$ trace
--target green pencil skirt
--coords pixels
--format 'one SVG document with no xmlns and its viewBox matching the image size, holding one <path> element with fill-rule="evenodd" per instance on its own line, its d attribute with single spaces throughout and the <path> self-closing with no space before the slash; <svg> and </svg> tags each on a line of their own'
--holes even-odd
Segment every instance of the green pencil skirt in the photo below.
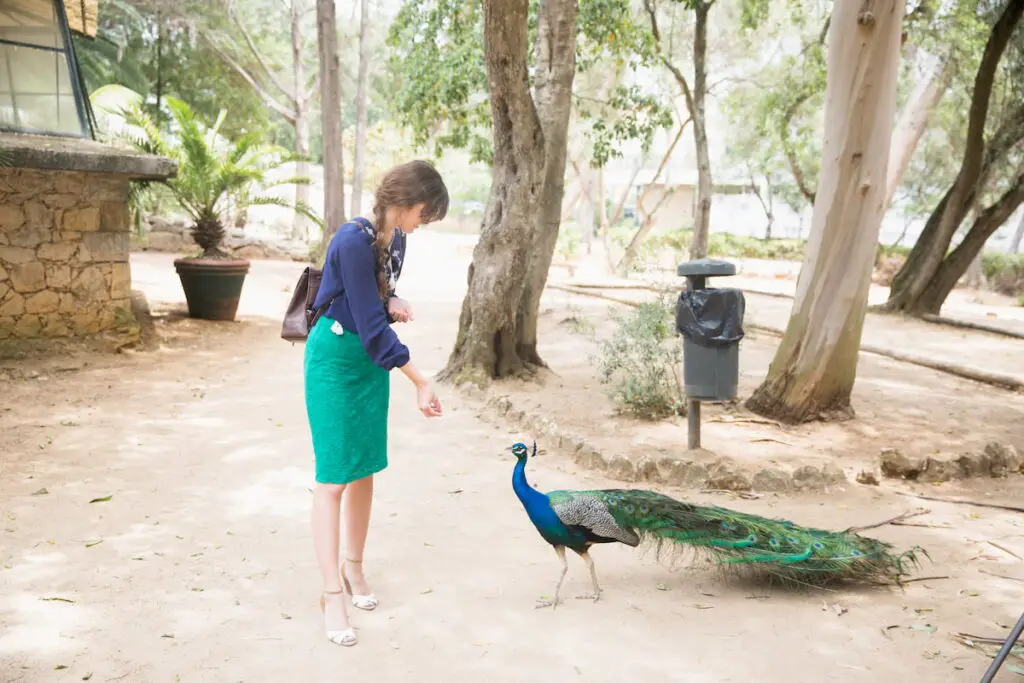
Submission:
<svg viewBox="0 0 1024 683">
<path fill-rule="evenodd" d="M 321 316 L 309 334 L 305 347 L 304 366 L 305 400 L 315 459 L 315 479 L 317 483 L 344 484 L 369 476 L 387 468 L 387 429 L 390 389 L 389 372 L 373 363 L 356 334 L 346 330 L 340 335 L 331 330 L 334 320 Z"/>
</svg>

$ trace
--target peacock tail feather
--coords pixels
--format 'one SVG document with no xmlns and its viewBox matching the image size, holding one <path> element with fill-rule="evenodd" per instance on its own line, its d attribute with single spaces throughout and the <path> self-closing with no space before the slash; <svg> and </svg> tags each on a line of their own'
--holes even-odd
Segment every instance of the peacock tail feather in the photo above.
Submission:
<svg viewBox="0 0 1024 683">
<path fill-rule="evenodd" d="M 549 502 L 563 520 L 574 516 L 573 523 L 578 523 L 581 509 L 606 510 L 608 514 L 592 514 L 608 527 L 613 521 L 618 528 L 601 534 L 634 545 L 641 541 L 654 541 L 660 546 L 669 541 L 673 547 L 688 547 L 712 556 L 725 565 L 738 565 L 763 572 L 777 579 L 802 583 L 821 584 L 843 579 L 899 583 L 907 565 L 917 565 L 917 552 L 926 553 L 918 547 L 898 555 L 890 544 L 849 532 L 835 532 L 799 526 L 787 520 L 767 518 L 715 506 L 697 506 L 648 490 L 629 489 L 548 492 Z"/>
</svg>

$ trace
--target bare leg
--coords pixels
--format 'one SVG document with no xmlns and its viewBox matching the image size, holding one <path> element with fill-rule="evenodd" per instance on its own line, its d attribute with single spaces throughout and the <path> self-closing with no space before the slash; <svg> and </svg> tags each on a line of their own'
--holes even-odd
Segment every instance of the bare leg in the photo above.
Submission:
<svg viewBox="0 0 1024 683">
<path fill-rule="evenodd" d="M 323 589 L 323 604 L 325 619 L 325 629 L 328 633 L 328 638 L 339 644 L 351 644 L 343 634 L 350 628 L 339 573 L 338 555 L 339 551 L 340 505 L 345 485 L 319 484 L 315 486 L 312 510 L 312 532 L 317 563 L 322 575 Z"/>
<path fill-rule="evenodd" d="M 601 594 L 601 590 L 598 583 L 596 572 L 596 567 L 594 562 L 588 551 L 584 551 L 580 556 L 586 564 L 590 572 L 593 586 L 593 594 L 577 596 L 580 599 L 592 599 L 596 603 L 599 599 Z"/>
<path fill-rule="evenodd" d="M 555 550 L 562 564 L 562 568 L 555 592 L 553 600 L 549 601 L 542 598 L 538 600 L 537 608 L 551 606 L 554 610 L 557 605 L 559 597 L 560 589 L 568 570 L 565 548 L 562 546 L 555 546 Z"/>
<path fill-rule="evenodd" d="M 372 505 L 373 489 L 373 475 L 352 482 L 347 485 L 343 501 L 345 529 L 345 575 L 351 583 L 352 592 L 357 595 L 368 595 L 371 591 L 365 579 L 362 561 L 364 554 Z"/>
</svg>

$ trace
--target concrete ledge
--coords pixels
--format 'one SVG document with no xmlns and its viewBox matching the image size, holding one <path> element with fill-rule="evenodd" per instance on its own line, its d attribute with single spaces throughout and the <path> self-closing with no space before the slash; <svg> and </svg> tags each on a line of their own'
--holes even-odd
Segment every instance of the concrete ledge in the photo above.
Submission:
<svg viewBox="0 0 1024 683">
<path fill-rule="evenodd" d="M 0 133 L 0 147 L 11 155 L 12 168 L 73 171 L 122 175 L 132 179 L 162 180 L 174 176 L 177 169 L 176 162 L 168 158 L 145 154 L 112 146 L 88 139 L 9 133 Z"/>
</svg>

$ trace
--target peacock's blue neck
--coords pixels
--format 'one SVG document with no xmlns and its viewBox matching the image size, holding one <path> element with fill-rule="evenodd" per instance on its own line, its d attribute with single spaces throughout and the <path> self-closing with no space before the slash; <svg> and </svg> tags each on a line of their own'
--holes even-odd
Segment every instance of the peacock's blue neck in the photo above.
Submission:
<svg viewBox="0 0 1024 683">
<path fill-rule="evenodd" d="M 514 491 L 530 515 L 546 508 L 550 509 L 547 496 L 533 488 L 527 481 L 525 471 L 526 458 L 519 459 L 514 468 L 512 481 Z"/>
</svg>

